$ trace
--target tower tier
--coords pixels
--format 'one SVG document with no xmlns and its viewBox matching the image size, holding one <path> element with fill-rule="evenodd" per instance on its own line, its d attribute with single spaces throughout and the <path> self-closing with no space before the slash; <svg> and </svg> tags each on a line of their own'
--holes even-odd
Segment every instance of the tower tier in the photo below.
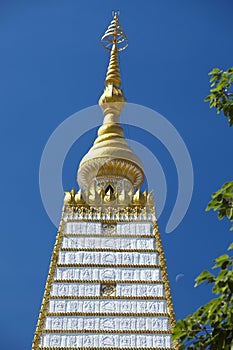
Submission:
<svg viewBox="0 0 233 350">
<path fill-rule="evenodd" d="M 174 321 L 171 312 L 170 292 L 166 272 L 159 234 L 156 223 L 149 220 L 113 221 L 87 221 L 75 219 L 75 210 L 72 214 L 69 210 L 64 212 L 53 255 L 43 303 L 34 343 L 34 349 L 42 349 L 121 348 L 135 348 L 172 349 L 171 326 Z"/>
</svg>

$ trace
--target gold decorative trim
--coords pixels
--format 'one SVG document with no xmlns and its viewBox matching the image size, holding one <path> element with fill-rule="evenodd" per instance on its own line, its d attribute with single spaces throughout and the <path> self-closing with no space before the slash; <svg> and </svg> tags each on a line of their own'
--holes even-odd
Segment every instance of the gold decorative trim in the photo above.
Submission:
<svg viewBox="0 0 233 350">
<path fill-rule="evenodd" d="M 114 234 L 79 234 L 70 234 L 64 233 L 64 237 L 83 237 L 94 238 L 98 237 L 103 238 L 154 238 L 154 236 L 152 234 L 144 235 L 124 234 L 118 234 L 120 235 Z"/>
<path fill-rule="evenodd" d="M 166 262 L 165 256 L 159 231 L 157 222 L 154 222 L 154 231 L 156 243 L 156 248 L 158 251 L 158 256 L 161 268 L 162 278 L 162 279 L 164 283 L 165 294 L 167 301 L 167 305 L 168 311 L 170 318 L 170 326 L 172 330 L 174 328 L 176 323 L 174 309 L 171 294 L 170 285 L 168 277 Z M 174 344 L 174 350 L 179 350 L 179 346 L 177 341 Z"/>
<path fill-rule="evenodd" d="M 155 207 L 150 205 L 142 206 L 135 204 L 131 203 L 130 206 L 107 206 L 109 207 L 99 206 L 91 207 L 87 204 L 77 205 L 71 204 L 69 205 L 65 204 L 64 209 L 64 215 L 63 217 L 64 221 L 72 222 L 77 221 L 94 222 L 98 222 L 100 221 L 104 223 L 131 222 L 149 222 L 153 223 L 156 219 L 155 214 Z M 80 218 L 66 218 L 65 215 L 71 215 L 73 214 L 78 214 Z"/>
<path fill-rule="evenodd" d="M 125 347 L 120 348 L 116 347 L 106 347 L 102 348 L 98 347 L 93 347 L 90 349 L 97 350 L 128 350 L 132 349 L 137 350 L 171 350 L 175 349 L 173 347 L 165 348 L 164 347 L 162 348 L 160 347 L 159 349 L 158 347 L 154 348 L 147 348 L 131 347 L 123 348 Z M 86 350 L 91 348 L 83 347 L 46 347 L 41 347 L 38 349 L 45 350 Z"/>
<path fill-rule="evenodd" d="M 144 180 L 143 167 L 138 157 L 134 153 L 123 136 L 117 135 L 116 138 L 114 133 L 108 132 L 113 128 L 123 134 L 123 130 L 119 122 L 112 126 L 105 123 L 99 128 L 98 133 L 99 135 L 89 151 L 82 159 L 79 166 L 77 179 L 80 187 L 89 189 L 96 178 L 104 176 L 107 177 L 119 177 L 121 176 L 125 178 L 130 182 L 133 189 L 137 189 L 142 184 Z M 106 145 L 106 141 L 112 141 L 112 135 L 118 145 L 110 148 Z M 100 202 L 102 199 L 99 193 L 96 193 L 96 197 Z M 115 107 L 121 105 L 118 103 L 114 103 Z M 99 134 L 103 132 L 103 127 L 107 133 Z M 102 142 L 103 148 L 101 149 L 100 145 Z M 102 197 L 106 200 L 106 195 Z M 121 147 L 119 153 L 119 145 Z M 90 204 L 94 201 L 90 200 Z M 121 205 L 125 205 L 124 201 Z M 103 205 L 105 204 L 103 200 Z M 87 198 L 88 202 L 89 198 Z"/>
<path fill-rule="evenodd" d="M 51 330 L 47 329 L 44 329 L 42 333 L 45 334 L 58 333 L 67 334 L 82 333 L 101 334 L 154 334 L 171 334 L 171 330 L 158 331 L 152 330 L 103 330 L 105 329 L 99 330 L 84 329 L 76 330 L 59 330 L 61 329 L 54 330 L 56 329 Z"/>
<path fill-rule="evenodd" d="M 53 295 L 54 296 L 50 296 L 50 299 L 54 299 L 58 300 L 58 299 L 85 300 L 96 300 L 97 298 L 98 297 L 98 300 L 107 300 L 105 301 L 114 300 L 160 300 L 165 301 L 167 300 L 165 296 L 108 296 L 110 297 L 103 296 L 64 296 L 66 295 L 61 296 L 57 296 Z"/>
<path fill-rule="evenodd" d="M 63 217 L 64 223 L 69 222 L 82 222 L 80 221 L 89 222 L 96 222 L 109 223 L 128 222 L 126 223 L 135 222 L 142 223 L 149 222 L 153 224 L 155 216 L 155 206 L 142 207 L 141 205 L 135 204 L 135 205 L 131 203 L 130 206 L 125 207 L 106 207 L 100 206 L 90 207 L 86 203 L 82 205 L 72 204 L 65 204 L 64 209 L 64 215 Z M 66 218 L 65 215 L 75 214 L 76 213 L 80 214 L 79 218 L 72 219 L 70 218 Z M 142 214 L 147 217 L 141 218 L 138 216 Z M 96 218 L 93 216 L 97 215 L 100 217 Z M 105 215 L 108 217 L 101 217 L 101 215 Z M 134 215 L 134 217 L 130 217 L 130 215 Z M 114 215 L 114 218 L 111 216 Z"/>
<path fill-rule="evenodd" d="M 82 207 L 89 208 L 93 213 L 98 214 L 105 213 L 109 211 L 109 205 L 111 201 L 111 212 L 118 212 L 123 209 L 129 207 L 133 208 L 133 212 L 137 215 L 146 210 L 142 207 L 148 206 L 151 208 L 145 208 L 149 210 L 154 206 L 154 200 L 152 192 L 148 193 L 147 191 L 141 192 L 139 188 L 134 194 L 133 192 L 130 183 L 124 175 L 127 169 L 125 167 L 122 172 L 118 175 L 117 174 L 109 176 L 109 174 L 105 175 L 103 173 L 100 177 L 100 174 L 95 178 L 98 183 L 101 179 L 104 184 L 97 188 L 93 186 L 85 192 L 81 189 L 77 192 L 74 188 L 70 191 L 65 191 L 65 196 L 64 201 L 65 205 L 70 206 Z M 125 186 L 128 182 L 128 189 L 123 186 L 123 192 L 119 193 L 114 193 L 114 189 L 111 193 L 105 191 L 108 185 L 112 185 L 112 180 L 121 181 Z M 113 173 L 116 166 L 112 160 L 108 159 L 111 164 Z M 105 124 L 106 125 L 102 125 L 101 129 L 105 129 L 109 126 Z M 120 126 L 115 124 L 114 128 L 120 129 L 122 130 Z M 98 160 L 97 162 L 97 166 L 100 165 Z M 108 170 L 110 165 L 108 162 Z M 114 184 L 112 188 L 114 188 Z"/>
<path fill-rule="evenodd" d="M 46 312 L 48 308 L 49 302 L 49 298 L 52 285 L 53 281 L 53 277 L 55 272 L 56 266 L 58 259 L 59 253 L 59 249 L 62 242 L 63 235 L 62 233 L 62 229 L 63 221 L 61 220 L 57 235 L 53 252 L 51 259 L 48 276 L 47 279 L 43 298 L 40 311 L 38 320 L 34 337 L 32 345 L 32 350 L 37 350 L 39 349 L 41 332 L 43 328 L 46 315 Z"/>
<path fill-rule="evenodd" d="M 93 268 L 97 267 L 104 268 L 127 268 L 140 269 L 145 268 L 152 269 L 157 268 L 155 269 L 160 269 L 160 265 L 148 265 L 130 264 L 97 264 L 99 263 L 93 264 L 84 264 L 78 263 L 68 264 L 62 263 L 64 264 L 57 264 L 57 267 L 66 268 Z"/>
<path fill-rule="evenodd" d="M 110 316 L 132 316 L 145 317 L 152 316 L 169 317 L 169 314 L 167 313 L 135 313 L 131 312 L 127 313 L 128 312 L 122 313 L 123 312 L 115 313 L 105 313 L 95 312 L 97 313 L 89 312 L 91 313 L 85 312 L 87 313 L 81 312 L 65 312 L 61 313 L 55 312 L 49 312 L 48 311 L 47 316 Z"/>
<path fill-rule="evenodd" d="M 154 222 L 156 221 L 149 219 L 139 219 L 133 218 L 135 219 L 129 219 L 128 217 L 124 219 L 114 218 L 116 219 L 92 219 L 94 218 L 69 219 L 64 218 L 62 219 L 64 223 L 65 224 L 71 222 L 78 222 L 76 223 L 82 222 L 99 223 L 101 222 L 103 224 L 109 224 L 126 223 L 135 223 L 143 224 L 141 223 L 148 224 L 150 223 L 154 228 Z M 103 209 L 102 207 L 91 208 L 85 207 L 81 207 L 79 206 L 80 209 L 87 209 L 98 212 L 96 211 Z M 139 209 L 141 212 L 143 209 L 141 206 L 137 205 L 137 208 L 134 208 L 135 209 Z M 123 209 L 133 210 L 133 209 L 132 207 L 127 207 Z M 66 205 L 65 207 L 70 207 Z M 108 208 L 109 210 L 113 208 Z M 155 207 L 152 208 L 155 210 Z M 150 210 L 148 208 L 148 207 L 146 209 Z M 154 210 L 153 213 L 154 214 L 155 214 Z"/>
<path fill-rule="evenodd" d="M 79 252 L 83 252 L 81 251 L 88 252 L 119 252 L 126 253 L 124 252 L 133 253 L 157 253 L 159 252 L 155 249 L 126 249 L 104 248 L 61 248 L 60 251 Z M 154 239 L 154 237 L 150 237 L 153 239 Z"/>
<path fill-rule="evenodd" d="M 84 280 L 66 279 L 54 279 L 54 282 L 61 283 L 89 283 L 87 284 L 94 283 L 98 283 L 103 284 L 109 282 L 109 280 Z M 160 280 L 149 281 L 139 280 L 132 280 L 134 281 L 128 280 L 111 280 L 111 282 L 113 282 L 117 284 L 128 284 L 126 283 L 135 284 L 164 284 L 164 282 Z"/>
</svg>

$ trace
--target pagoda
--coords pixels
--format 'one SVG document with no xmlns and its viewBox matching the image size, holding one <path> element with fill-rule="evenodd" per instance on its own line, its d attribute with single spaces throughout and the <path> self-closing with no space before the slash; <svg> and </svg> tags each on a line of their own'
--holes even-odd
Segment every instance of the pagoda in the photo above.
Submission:
<svg viewBox="0 0 233 350">
<path fill-rule="evenodd" d="M 171 334 L 175 320 L 165 259 L 157 222 L 153 194 L 146 191 L 141 192 L 140 187 L 144 181 L 144 174 L 142 162 L 128 145 L 120 121 L 120 114 L 126 102 L 122 89 L 118 59 L 118 53 L 127 47 L 127 38 L 119 23 L 118 13 L 114 13 L 113 19 L 101 40 L 104 47 L 110 51 L 110 60 L 105 81 L 105 89 L 99 100 L 104 116 L 103 124 L 99 128 L 97 138 L 89 151 L 83 158 L 79 166 L 77 178 L 80 189 L 65 193 L 64 203 L 61 220 L 52 257 L 41 308 L 32 347 L 33 350 L 78 349 L 178 349 L 177 345 L 172 343 Z"/>
</svg>

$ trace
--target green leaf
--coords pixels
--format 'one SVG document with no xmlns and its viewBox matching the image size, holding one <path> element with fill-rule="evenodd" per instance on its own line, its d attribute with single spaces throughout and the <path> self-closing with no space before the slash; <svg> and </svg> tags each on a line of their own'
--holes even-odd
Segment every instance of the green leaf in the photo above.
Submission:
<svg viewBox="0 0 233 350">
<path fill-rule="evenodd" d="M 227 182 L 222 186 L 222 190 L 226 190 L 231 191 L 233 190 L 233 181 L 229 181 L 231 182 Z"/>
<path fill-rule="evenodd" d="M 226 93 L 226 89 L 230 90 L 233 83 L 233 68 L 231 68 L 226 71 L 221 70 L 218 68 L 214 68 L 210 73 L 209 71 L 211 87 L 210 92 L 212 93 L 206 97 L 205 102 L 210 102 L 210 108 L 215 107 L 217 114 L 223 112 L 223 115 L 228 118 L 229 124 L 231 127 L 233 124 L 233 99 Z"/>
<path fill-rule="evenodd" d="M 220 220 L 224 217 L 226 217 L 231 221 L 233 221 L 233 181 L 229 181 L 231 182 L 226 182 L 220 189 L 212 194 L 212 199 L 208 204 L 205 211 L 209 211 L 211 209 L 216 210 L 214 211 L 218 210 L 218 217 Z"/>
<path fill-rule="evenodd" d="M 229 261 L 229 256 L 226 254 L 223 255 L 215 259 L 214 262 L 216 262 L 216 263 L 213 268 L 222 267 L 223 265 L 224 264 Z"/>
<path fill-rule="evenodd" d="M 215 73 L 221 73 L 222 71 L 218 68 L 213 68 L 215 69 L 211 69 L 213 70 L 209 72 L 208 75 L 211 75 Z"/>
<path fill-rule="evenodd" d="M 228 284 L 230 290 L 232 294 L 233 292 L 233 279 L 231 280 L 230 281 L 229 279 Z"/>
<path fill-rule="evenodd" d="M 206 281 L 209 283 L 212 283 L 214 280 L 214 275 L 213 275 L 207 270 L 203 271 L 196 279 L 195 287 L 196 287 L 202 283 Z"/>
</svg>

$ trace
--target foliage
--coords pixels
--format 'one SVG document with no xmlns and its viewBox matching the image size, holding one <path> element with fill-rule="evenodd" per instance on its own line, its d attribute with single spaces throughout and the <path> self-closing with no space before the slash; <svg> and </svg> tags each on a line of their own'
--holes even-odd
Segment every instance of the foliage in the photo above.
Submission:
<svg viewBox="0 0 233 350">
<path fill-rule="evenodd" d="M 179 350 L 193 349 L 208 350 L 233 350 L 233 255 L 224 254 L 214 260 L 215 264 L 212 269 L 218 269 L 218 273 L 214 274 L 206 270 L 201 273 L 196 279 L 195 287 L 205 282 L 212 285 L 212 292 L 215 296 L 212 300 L 184 319 L 178 321 L 173 331 L 173 339 L 179 343 Z M 215 107 L 218 114 L 222 111 L 229 121 L 229 125 L 233 126 L 233 93 L 229 93 L 228 90 L 233 82 L 233 67 L 224 72 L 216 67 L 208 74 L 212 76 L 210 80 L 212 89 L 210 90 L 211 94 L 204 101 L 210 101 L 210 108 Z M 212 194 L 212 198 L 206 209 L 207 211 L 211 209 L 218 211 L 218 217 L 221 221 L 222 217 L 226 217 L 233 223 L 233 181 L 225 183 L 217 192 Z M 233 250 L 233 242 L 228 249 Z M 230 229 L 233 230 L 233 225 Z"/>
<path fill-rule="evenodd" d="M 178 321 L 173 331 L 173 339 L 178 341 L 180 345 L 179 349 L 222 350 L 233 350 L 233 255 L 224 254 L 214 260 L 215 264 L 212 268 L 220 270 L 217 275 L 213 274 L 207 270 L 203 271 L 196 279 L 195 287 L 205 282 L 212 285 L 212 292 L 217 296 L 183 320 Z M 212 199 L 205 210 L 213 209 L 218 211 L 218 219 L 226 217 L 233 223 L 233 181 L 226 183 L 216 192 L 212 195 Z M 228 249 L 233 250 L 233 242 Z"/>
<path fill-rule="evenodd" d="M 215 107 L 218 114 L 223 111 L 224 116 L 228 118 L 229 124 L 231 127 L 233 124 L 233 92 L 229 92 L 229 89 L 231 89 L 233 81 L 233 67 L 225 71 L 218 69 L 220 68 L 215 68 L 208 74 L 212 77 L 210 78 L 211 88 L 210 93 L 205 99 L 205 101 L 209 101 L 210 105 L 210 108 Z"/>
<path fill-rule="evenodd" d="M 224 217 L 226 216 L 230 221 L 233 221 L 233 181 L 225 183 L 217 192 L 216 192 L 212 194 L 212 199 L 208 204 L 207 208 L 206 209 L 207 211 L 211 209 L 216 210 L 214 211 L 218 210 L 218 217 L 220 220 Z M 233 230 L 233 226 L 232 225 L 231 230 Z"/>
<path fill-rule="evenodd" d="M 188 316 L 183 320 L 179 320 L 176 325 L 173 332 L 173 339 L 179 340 L 180 345 L 179 349 L 181 350 L 185 349 L 216 350 L 229 350 L 233 349 L 233 269 L 232 271 L 233 256 L 229 256 L 227 253 L 215 259 L 214 269 L 219 269 L 219 272 L 216 276 L 208 271 L 204 271 L 197 277 L 195 287 L 205 282 L 213 285 L 212 291 L 217 297 L 213 299 L 205 305 L 200 307 L 199 309 L 192 314 Z M 233 244 L 230 245 L 229 250 L 233 250 Z"/>
</svg>

